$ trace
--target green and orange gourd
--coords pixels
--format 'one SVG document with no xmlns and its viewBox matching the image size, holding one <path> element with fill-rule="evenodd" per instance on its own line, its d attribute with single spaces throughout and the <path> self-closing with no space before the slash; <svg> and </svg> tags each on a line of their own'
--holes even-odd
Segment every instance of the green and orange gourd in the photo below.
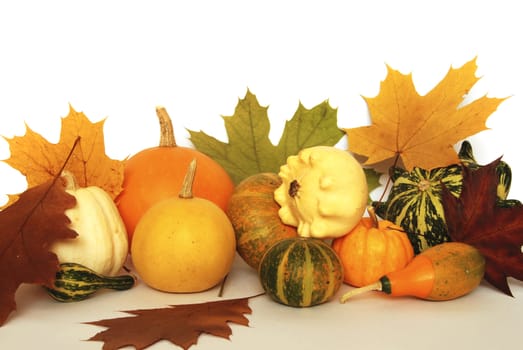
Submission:
<svg viewBox="0 0 523 350">
<path fill-rule="evenodd" d="M 325 303 L 335 295 L 343 283 L 343 268 L 338 257 L 329 245 L 322 240 L 314 238 L 295 237 L 285 239 L 276 243 L 267 250 L 261 261 L 259 269 L 259 277 L 263 288 L 272 299 L 284 305 L 295 307 L 307 307 Z"/>
<path fill-rule="evenodd" d="M 379 278 L 376 282 L 363 287 L 354 289 L 343 295 L 340 300 L 343 303 L 355 296 L 368 291 L 380 291 L 395 297 L 406 296 L 416 297 L 424 300 L 439 301 L 451 300 L 469 294 L 481 283 L 485 272 L 485 258 L 474 246 L 460 242 L 446 242 L 426 249 L 415 257 L 405 268 L 392 272 Z"/>
<path fill-rule="evenodd" d="M 239 254 L 247 264 L 257 270 L 260 262 L 264 254 L 270 246 L 283 239 L 298 236 L 296 228 L 292 226 L 284 224 L 280 219 L 278 215 L 279 206 L 274 199 L 273 191 L 281 185 L 281 180 L 277 174 L 273 173 L 260 173 L 248 177 L 240 182 L 236 187 L 230 199 L 226 212 L 234 227 L 237 243 L 237 250 Z"/>
</svg>

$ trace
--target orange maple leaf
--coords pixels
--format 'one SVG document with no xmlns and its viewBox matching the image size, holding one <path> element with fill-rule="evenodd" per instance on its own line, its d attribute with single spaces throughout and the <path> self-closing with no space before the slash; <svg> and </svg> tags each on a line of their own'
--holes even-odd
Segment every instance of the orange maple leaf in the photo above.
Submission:
<svg viewBox="0 0 523 350">
<path fill-rule="evenodd" d="M 364 164 L 370 166 L 392 162 L 399 160 L 404 168 L 410 171 L 415 166 L 426 169 L 447 166 L 458 162 L 458 156 L 453 146 L 460 141 L 487 128 L 485 123 L 490 114 L 494 112 L 504 99 L 483 97 L 464 105 L 464 99 L 469 91 L 479 79 L 475 74 L 477 66 L 475 58 L 457 69 L 450 68 L 444 79 L 425 95 L 419 95 L 414 86 L 411 74 L 405 75 L 387 66 L 388 72 L 386 79 L 381 82 L 379 95 L 373 98 L 365 98 L 370 114 L 372 125 L 346 129 L 349 142 L 349 150 L 354 153 L 366 157 Z"/>
<path fill-rule="evenodd" d="M 105 152 L 105 146 L 103 128 L 105 120 L 93 123 L 81 112 L 77 112 L 70 106 L 69 114 L 61 120 L 61 132 L 59 142 L 55 144 L 50 143 L 43 137 L 26 126 L 26 135 L 6 139 L 9 144 L 11 155 L 5 162 L 22 173 L 26 178 L 29 189 L 30 188 L 46 182 L 56 177 L 62 168 L 65 159 L 70 150 L 74 148 L 74 152 L 64 168 L 74 174 L 79 186 L 97 186 L 103 188 L 114 198 L 120 193 L 123 180 L 123 169 L 124 165 L 122 161 L 109 158 Z M 18 196 L 10 196 L 8 205 L 15 201 Z M 76 142 L 80 143 L 75 147 Z"/>
</svg>

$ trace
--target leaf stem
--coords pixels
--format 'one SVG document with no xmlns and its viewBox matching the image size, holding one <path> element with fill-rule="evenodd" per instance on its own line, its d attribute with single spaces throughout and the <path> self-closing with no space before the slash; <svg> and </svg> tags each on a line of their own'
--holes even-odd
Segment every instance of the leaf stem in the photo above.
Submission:
<svg viewBox="0 0 523 350">
<path fill-rule="evenodd" d="M 222 280 L 218 294 L 218 297 L 222 298 L 221 297 L 223 296 L 226 282 L 228 277 L 228 273 Z"/>
<path fill-rule="evenodd" d="M 74 151 L 79 144 L 81 140 L 81 136 L 78 136 L 75 140 L 70 150 L 57 174 L 55 174 L 50 184 L 50 185 L 44 193 L 42 197 L 42 200 L 46 197 L 53 186 L 58 180 L 59 179 L 61 179 L 61 176 L 65 169 L 74 152 Z M 34 210 L 33 210 L 29 213 L 28 217 L 31 216 Z M 34 209 L 40 204 L 38 202 Z M 25 226 L 25 221 L 24 224 Z"/>
<path fill-rule="evenodd" d="M 378 200 L 378 202 L 382 202 L 388 189 L 392 182 L 391 177 L 390 175 L 389 175 L 383 191 L 381 195 Z M 399 153 L 396 153 L 393 164 L 391 167 L 391 168 L 395 168 L 397 165 L 399 161 L 400 155 Z"/>
<path fill-rule="evenodd" d="M 61 175 L 79 143 L 82 137 L 78 136 L 72 146 L 58 173 L 54 175 L 48 186 L 41 197 L 35 203 L 35 204 L 28 213 L 21 224 L 19 230 L 21 238 L 23 242 L 23 246 L 26 247 L 28 244 L 25 237 L 26 230 L 24 228 L 27 224 L 36 211 L 40 206 L 42 202 L 49 194 L 51 190 L 57 182 L 61 177 Z M 37 269 L 42 265 L 32 261 L 32 255 L 26 252 L 26 255 L 31 262 L 32 265 Z M 57 263 L 56 270 L 58 271 L 59 267 Z M 5 253 L 1 252 L 0 257 Z M 73 198 L 75 196 L 70 196 Z"/>
</svg>

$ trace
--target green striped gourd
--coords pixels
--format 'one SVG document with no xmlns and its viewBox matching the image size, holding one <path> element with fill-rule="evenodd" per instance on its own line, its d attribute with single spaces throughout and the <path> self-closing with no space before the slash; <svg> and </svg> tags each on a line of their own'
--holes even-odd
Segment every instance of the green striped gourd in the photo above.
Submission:
<svg viewBox="0 0 523 350">
<path fill-rule="evenodd" d="M 449 240 L 441 197 L 442 190 L 444 185 L 456 197 L 460 196 L 462 180 L 462 169 L 460 165 L 453 165 L 448 167 L 436 168 L 429 171 L 421 168 L 414 168 L 409 172 L 400 168 L 393 168 L 391 175 L 393 185 L 387 201 L 383 203 L 373 203 L 377 215 L 398 225 L 405 230 L 413 246 L 415 253 L 418 253 L 429 247 Z"/>
<path fill-rule="evenodd" d="M 463 175 L 462 166 L 466 166 L 472 169 L 476 169 L 480 167 L 474 158 L 471 145 L 468 141 L 463 141 L 459 153 L 461 164 L 427 170 L 415 167 L 410 172 L 400 168 L 391 168 L 391 178 L 393 185 L 386 202 L 373 202 L 377 215 L 402 227 L 406 232 L 414 248 L 415 253 L 419 253 L 427 248 L 450 240 L 446 226 L 442 201 L 442 190 L 444 185 L 454 196 L 459 197 L 461 191 Z M 507 199 L 511 181 L 511 169 L 505 162 L 501 162 L 497 169 L 500 182 L 497 189 L 498 196 L 497 204 L 501 206 L 512 206 L 522 204 L 518 201 Z"/>
<path fill-rule="evenodd" d="M 259 278 L 264 289 L 271 298 L 282 304 L 295 307 L 307 307 L 327 302 L 339 289 L 343 280 L 343 270 L 341 262 L 332 248 L 321 240 L 315 238 L 295 237 L 281 240 L 270 247 L 263 256 L 259 268 Z"/>
<path fill-rule="evenodd" d="M 134 286 L 136 279 L 131 275 L 109 276 L 102 275 L 80 264 L 74 263 L 61 263 L 56 275 L 53 286 L 45 288 L 50 296 L 56 300 L 62 302 L 71 302 L 84 300 L 99 290 L 102 289 L 127 290 Z"/>
</svg>

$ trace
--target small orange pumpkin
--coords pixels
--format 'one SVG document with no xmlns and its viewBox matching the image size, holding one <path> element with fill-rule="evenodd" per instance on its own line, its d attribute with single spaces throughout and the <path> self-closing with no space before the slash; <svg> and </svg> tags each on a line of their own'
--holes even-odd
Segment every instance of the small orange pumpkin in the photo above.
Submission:
<svg viewBox="0 0 523 350">
<path fill-rule="evenodd" d="M 389 273 L 400 269 L 406 266 L 414 257 L 414 251 L 411 243 L 406 233 L 398 226 L 387 220 L 378 220 L 372 208 L 368 208 L 369 217 L 363 217 L 353 230 L 347 234 L 332 241 L 332 247 L 340 258 L 344 269 L 344 282 L 356 287 L 360 287 L 375 282 L 383 276 Z"/>
</svg>

